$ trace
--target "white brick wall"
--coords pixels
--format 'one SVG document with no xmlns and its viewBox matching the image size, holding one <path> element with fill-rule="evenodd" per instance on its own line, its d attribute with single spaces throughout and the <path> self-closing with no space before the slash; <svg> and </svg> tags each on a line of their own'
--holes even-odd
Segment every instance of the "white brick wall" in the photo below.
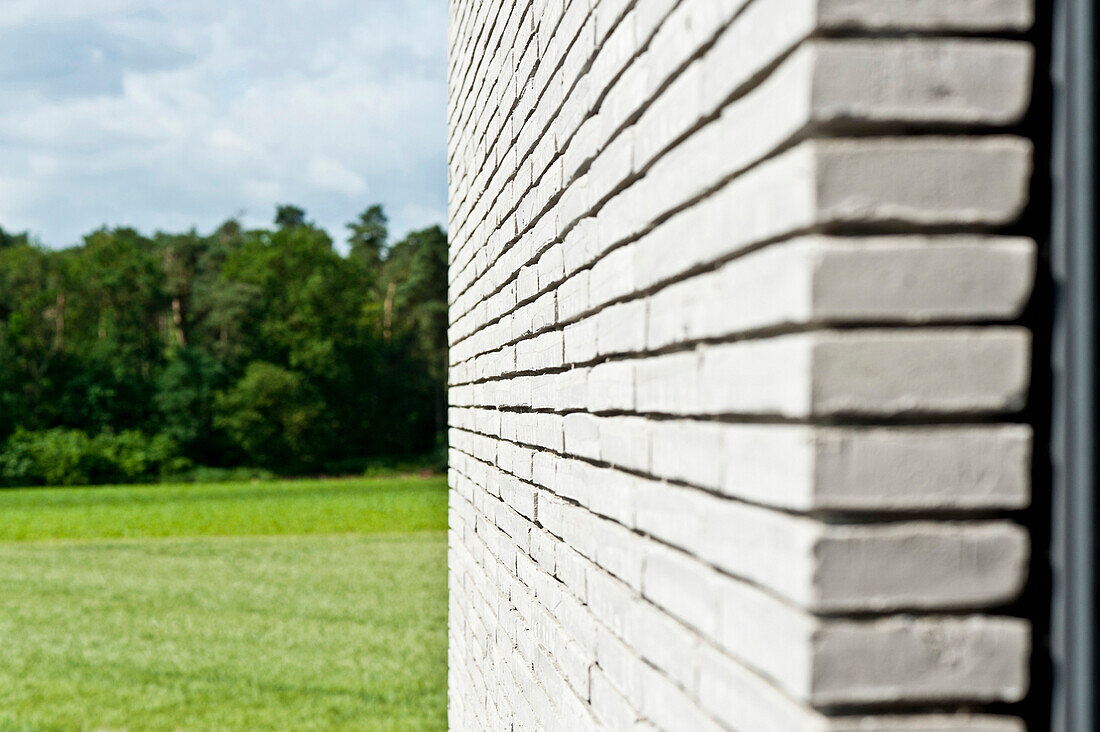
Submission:
<svg viewBox="0 0 1100 732">
<path fill-rule="evenodd" d="M 1029 300 L 1036 269 L 1036 243 L 1008 233 L 1026 205 L 1032 165 L 1030 141 L 1010 134 L 1030 104 L 1033 52 L 1018 36 L 1032 24 L 1031 0 L 450 0 L 450 725 L 455 730 L 746 730 L 1006 732 L 1023 729 L 1011 705 L 1027 695 L 1030 628 L 1004 611 L 1022 590 L 1031 551 L 1027 532 L 1010 517 L 1030 502 L 1031 431 L 1018 418 L 1030 384 L 1030 334 L 1014 323 Z"/>
</svg>

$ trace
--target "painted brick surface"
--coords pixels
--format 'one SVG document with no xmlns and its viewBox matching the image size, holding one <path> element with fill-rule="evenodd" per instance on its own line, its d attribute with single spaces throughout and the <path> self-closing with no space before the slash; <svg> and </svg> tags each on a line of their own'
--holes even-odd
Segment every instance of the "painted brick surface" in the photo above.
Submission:
<svg viewBox="0 0 1100 732">
<path fill-rule="evenodd" d="M 1010 705 L 1027 695 L 1030 627 L 1007 611 L 1027 580 L 1030 537 L 1012 518 L 1030 503 L 1031 431 L 1019 418 L 1030 384 L 1031 334 L 1015 323 L 1029 300 L 1036 271 L 1036 243 L 1008 232 L 1029 203 L 1031 142 L 1012 133 L 1031 103 L 1033 50 L 1020 36 L 1033 22 L 1029 0 L 451 0 L 449 87 L 450 249 L 450 726 L 456 730 L 746 730 L 1004 732 L 1023 730 Z"/>
</svg>

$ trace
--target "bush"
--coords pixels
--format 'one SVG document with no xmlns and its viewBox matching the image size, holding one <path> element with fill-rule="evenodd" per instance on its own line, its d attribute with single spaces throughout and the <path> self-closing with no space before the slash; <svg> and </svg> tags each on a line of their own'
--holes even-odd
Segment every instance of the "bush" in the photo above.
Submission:
<svg viewBox="0 0 1100 732">
<path fill-rule="evenodd" d="M 430 454 L 404 457 L 374 458 L 360 461 L 361 469 L 355 471 L 366 477 L 386 477 L 395 475 L 416 474 L 447 474 L 447 458 L 445 448 L 441 454 L 438 449 Z M 331 467 L 326 464 L 326 471 Z M 348 473 L 353 471 L 344 471 Z"/>
<path fill-rule="evenodd" d="M 171 439 L 164 435 L 157 435 L 150 438 L 140 432 L 131 430 L 113 434 L 109 432 L 101 433 L 91 440 L 91 454 L 97 457 L 103 469 L 109 475 L 99 476 L 97 482 L 111 481 L 139 482 L 157 477 L 170 462 L 176 462 L 177 446 Z"/>
<path fill-rule="evenodd" d="M 272 480 L 277 477 L 275 473 L 261 468 L 240 467 L 228 468 L 201 466 L 195 466 L 188 469 L 163 474 L 162 479 L 167 482 L 200 483 L 247 482 Z"/>
<path fill-rule="evenodd" d="M 5 485 L 40 485 L 44 484 L 71 485 L 87 484 L 94 469 L 91 442 L 87 435 L 77 430 L 56 429 L 42 432 L 33 432 L 18 428 L 6 443 L 4 450 L 0 455 L 0 475 Z"/>
<path fill-rule="evenodd" d="M 79 430 L 60 428 L 41 431 L 30 431 L 20 428 L 9 438 L 0 454 L 0 483 L 7 486 L 42 485 L 80 485 L 115 482 L 140 482 L 153 480 L 166 470 L 176 472 L 190 468 L 190 462 L 178 457 L 178 449 L 170 438 L 160 435 L 151 438 L 138 431 L 105 432 L 92 437 Z"/>
<path fill-rule="evenodd" d="M 333 439 L 324 403 L 315 392 L 304 374 L 269 363 L 256 361 L 248 365 L 242 378 L 228 391 L 218 394 L 215 401 L 214 427 L 224 431 L 245 454 L 251 463 L 293 472 L 314 465 L 315 459 Z"/>
</svg>

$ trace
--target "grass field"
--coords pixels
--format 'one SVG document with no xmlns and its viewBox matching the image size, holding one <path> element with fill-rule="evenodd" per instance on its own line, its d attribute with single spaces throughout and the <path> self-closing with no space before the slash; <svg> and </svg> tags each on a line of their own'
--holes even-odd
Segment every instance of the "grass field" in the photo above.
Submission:
<svg viewBox="0 0 1100 732">
<path fill-rule="evenodd" d="M 0 491 L 0 732 L 143 730 L 430 730 L 445 728 L 446 648 L 445 484 L 442 478 L 420 478 Z"/>
</svg>

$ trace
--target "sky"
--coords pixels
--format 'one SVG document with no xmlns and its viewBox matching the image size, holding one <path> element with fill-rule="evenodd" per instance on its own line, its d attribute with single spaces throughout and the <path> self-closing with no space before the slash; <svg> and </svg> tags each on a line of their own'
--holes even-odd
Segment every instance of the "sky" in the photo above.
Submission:
<svg viewBox="0 0 1100 732">
<path fill-rule="evenodd" d="M 69 246 L 99 226 L 131 225 L 146 233 L 196 228 L 205 233 L 233 216 L 249 227 L 270 224 L 277 203 L 294 203 L 343 243 L 346 224 L 373 202 L 383 203 L 394 235 L 446 221 L 446 0 L 0 0 L 0 226 L 9 231 L 28 230 L 49 247 Z"/>
</svg>

